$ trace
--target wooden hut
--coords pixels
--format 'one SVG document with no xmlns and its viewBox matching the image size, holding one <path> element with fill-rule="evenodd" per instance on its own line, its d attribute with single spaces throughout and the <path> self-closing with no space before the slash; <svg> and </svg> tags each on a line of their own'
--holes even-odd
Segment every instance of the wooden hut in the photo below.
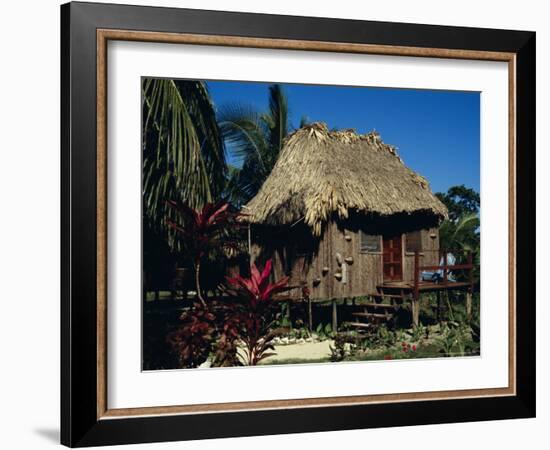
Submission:
<svg viewBox="0 0 550 450">
<path fill-rule="evenodd" d="M 308 287 L 311 299 L 348 298 L 376 293 L 386 283 L 413 282 L 415 253 L 422 266 L 439 264 L 439 240 L 438 227 L 447 214 L 446 208 L 433 194 L 426 179 L 406 167 L 393 146 L 383 143 L 378 133 L 358 134 L 352 130 L 329 131 L 324 123 L 315 123 L 301 128 L 287 137 L 280 155 L 271 173 L 256 196 L 243 208 L 250 225 L 250 245 L 251 259 L 263 261 L 273 257 L 275 278 L 290 275 L 290 285 Z M 301 291 L 296 288 L 291 295 L 299 298 Z"/>
</svg>

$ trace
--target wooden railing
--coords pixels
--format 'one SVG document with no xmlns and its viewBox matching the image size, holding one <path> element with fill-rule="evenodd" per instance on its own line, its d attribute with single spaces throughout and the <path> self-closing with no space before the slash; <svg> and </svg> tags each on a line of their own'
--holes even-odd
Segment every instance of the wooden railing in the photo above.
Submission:
<svg viewBox="0 0 550 450">
<path fill-rule="evenodd" d="M 448 277 L 450 272 L 461 270 L 468 272 L 468 282 L 470 286 L 470 292 L 472 292 L 475 284 L 474 277 L 474 270 L 475 266 L 472 251 L 467 252 L 467 264 L 458 264 L 448 265 L 448 255 L 451 254 L 456 255 L 465 252 L 461 250 L 433 250 L 438 252 L 438 262 L 443 258 L 443 265 L 420 265 L 420 251 L 414 251 L 414 268 L 413 272 L 414 280 L 414 297 L 418 300 L 419 294 L 421 273 L 424 271 L 442 271 L 442 284 L 448 284 Z M 425 250 L 422 253 L 430 252 Z"/>
</svg>

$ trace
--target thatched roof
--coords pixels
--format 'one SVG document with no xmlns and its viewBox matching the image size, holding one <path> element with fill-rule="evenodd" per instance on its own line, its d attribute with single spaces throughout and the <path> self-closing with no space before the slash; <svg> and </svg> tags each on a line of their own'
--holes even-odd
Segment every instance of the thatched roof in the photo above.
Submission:
<svg viewBox="0 0 550 450">
<path fill-rule="evenodd" d="M 353 212 L 372 215 L 389 216 L 395 214 L 424 214 L 440 220 L 447 217 L 447 209 L 433 194 L 426 179 L 406 167 L 393 146 L 385 144 L 377 133 L 358 134 L 353 130 L 329 131 L 324 123 L 314 123 L 299 129 L 287 137 L 280 155 L 271 173 L 258 193 L 245 207 L 249 222 L 267 225 L 287 225 L 302 220 L 310 226 L 315 235 L 320 235 L 324 223 L 334 216 L 344 220 Z"/>
</svg>

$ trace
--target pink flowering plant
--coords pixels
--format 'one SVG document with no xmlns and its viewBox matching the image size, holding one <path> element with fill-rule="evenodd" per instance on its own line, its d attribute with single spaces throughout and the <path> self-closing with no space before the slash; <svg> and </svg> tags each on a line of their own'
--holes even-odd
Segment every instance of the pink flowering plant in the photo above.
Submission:
<svg viewBox="0 0 550 450">
<path fill-rule="evenodd" d="M 238 251 L 240 239 L 239 230 L 243 228 L 242 214 L 236 211 L 225 201 L 204 204 L 202 208 L 195 209 L 184 203 L 169 201 L 167 203 L 174 218 L 166 217 L 166 222 L 180 242 L 185 255 L 192 261 L 195 272 L 195 282 L 197 299 L 192 308 L 181 315 L 180 324 L 166 339 L 177 356 L 181 367 L 198 367 L 207 360 L 210 355 L 214 354 L 213 364 L 218 366 L 235 365 L 236 361 L 238 332 L 231 308 L 215 299 L 207 297 L 207 293 L 203 290 L 201 280 L 201 266 L 205 260 L 220 251 Z"/>
<path fill-rule="evenodd" d="M 200 209 L 195 209 L 183 203 L 168 201 L 168 205 L 178 217 L 178 221 L 167 218 L 167 224 L 172 229 L 183 239 L 183 243 L 186 253 L 191 257 L 195 271 L 195 282 L 198 298 L 203 308 L 207 307 L 206 299 L 201 287 L 201 279 L 200 272 L 203 259 L 220 249 L 231 250 L 238 250 L 239 238 L 234 232 L 243 227 L 243 222 L 239 220 L 244 215 L 231 209 L 230 204 L 225 201 L 220 201 L 216 203 L 207 203 Z"/>
<path fill-rule="evenodd" d="M 281 330 L 273 329 L 273 324 L 276 317 L 276 301 L 273 296 L 288 289 L 288 277 L 284 277 L 273 283 L 269 282 L 272 268 L 272 260 L 268 260 L 261 272 L 255 264 L 251 265 L 250 277 L 237 276 L 233 278 L 227 278 L 230 288 L 230 293 L 235 301 L 233 306 L 234 316 L 238 324 L 240 338 L 244 345 L 244 355 L 240 355 L 243 363 L 247 365 L 256 365 L 264 359 L 275 354 L 274 350 L 273 339 L 280 334 Z"/>
</svg>

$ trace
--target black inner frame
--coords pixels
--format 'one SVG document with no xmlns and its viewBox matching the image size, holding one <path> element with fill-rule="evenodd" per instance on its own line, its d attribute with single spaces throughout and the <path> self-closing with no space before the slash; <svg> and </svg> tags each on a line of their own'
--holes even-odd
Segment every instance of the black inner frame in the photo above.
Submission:
<svg viewBox="0 0 550 450">
<path fill-rule="evenodd" d="M 61 443 L 70 446 L 84 446 L 337 430 L 531 417 L 535 417 L 535 33 L 531 32 L 287 16 L 87 3 L 69 3 L 61 7 L 61 290 Z M 516 124 L 516 181 L 517 297 L 516 372 L 517 396 L 458 399 L 238 412 L 107 419 L 97 420 L 97 370 L 96 204 L 96 31 L 100 28 L 255 37 L 489 51 L 516 53 Z"/>
</svg>

